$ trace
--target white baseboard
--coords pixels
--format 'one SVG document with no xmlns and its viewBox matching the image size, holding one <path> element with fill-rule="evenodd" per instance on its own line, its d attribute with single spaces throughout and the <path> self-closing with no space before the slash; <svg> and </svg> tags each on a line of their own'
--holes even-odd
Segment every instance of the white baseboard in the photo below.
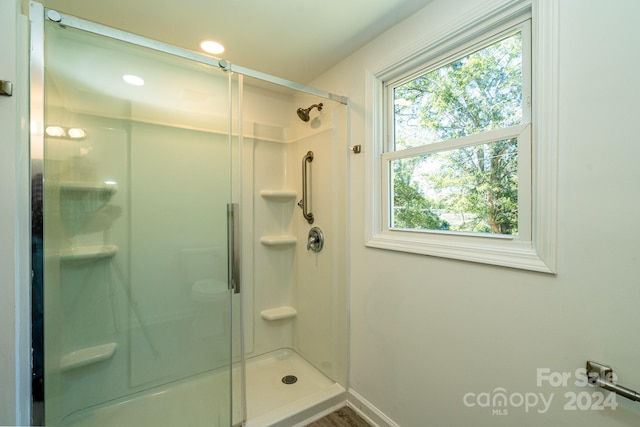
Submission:
<svg viewBox="0 0 640 427">
<path fill-rule="evenodd" d="M 350 388 L 348 391 L 348 406 L 366 421 L 374 427 L 401 427 L 375 407 L 357 392 Z"/>
<path fill-rule="evenodd" d="M 311 423 L 320 419 L 346 406 L 346 402 L 341 402 L 323 411 L 318 413 L 302 422 L 294 425 L 293 427 L 303 427 L 307 426 Z"/>
</svg>

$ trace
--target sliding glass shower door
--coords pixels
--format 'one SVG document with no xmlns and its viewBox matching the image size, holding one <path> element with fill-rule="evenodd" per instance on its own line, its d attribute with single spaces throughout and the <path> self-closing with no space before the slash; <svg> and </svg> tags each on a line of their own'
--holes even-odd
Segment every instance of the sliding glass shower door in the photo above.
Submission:
<svg viewBox="0 0 640 427">
<path fill-rule="evenodd" d="M 44 105 L 41 123 L 33 123 L 33 213 L 34 388 L 43 383 L 45 425 L 86 426 L 231 425 L 231 292 L 228 287 L 228 205 L 231 201 L 230 86 L 235 78 L 223 69 L 111 37 L 70 27 L 45 19 L 42 76 Z M 44 341 L 44 351 L 38 351 L 38 340 Z"/>
</svg>

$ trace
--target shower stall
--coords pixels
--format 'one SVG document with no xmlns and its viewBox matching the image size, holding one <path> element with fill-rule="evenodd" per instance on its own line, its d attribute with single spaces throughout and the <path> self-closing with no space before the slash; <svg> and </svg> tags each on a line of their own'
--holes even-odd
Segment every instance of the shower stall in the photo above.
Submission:
<svg viewBox="0 0 640 427">
<path fill-rule="evenodd" d="M 345 404 L 347 383 L 347 285 L 346 254 L 347 146 L 346 99 L 209 57 L 52 11 L 31 2 L 31 104 L 34 411 L 44 426 L 293 426 Z M 303 197 L 315 220 L 309 225 L 297 202 Z M 313 163 L 302 161 L 312 151 Z"/>
</svg>

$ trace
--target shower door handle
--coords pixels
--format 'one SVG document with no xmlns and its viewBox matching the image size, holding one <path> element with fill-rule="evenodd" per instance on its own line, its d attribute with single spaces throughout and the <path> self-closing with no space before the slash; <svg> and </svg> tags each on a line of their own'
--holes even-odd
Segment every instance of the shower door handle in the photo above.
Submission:
<svg viewBox="0 0 640 427">
<path fill-rule="evenodd" d="M 309 224 L 313 224 L 314 220 L 313 212 L 308 212 L 308 181 L 307 177 L 308 175 L 307 164 L 313 161 L 314 155 L 312 151 L 310 151 L 302 158 L 302 199 L 298 202 L 298 206 L 303 210 L 303 215 Z"/>
<path fill-rule="evenodd" d="M 240 237 L 239 214 L 239 203 L 229 203 L 227 206 L 228 243 L 228 276 L 229 287 L 236 294 L 240 292 Z"/>
</svg>

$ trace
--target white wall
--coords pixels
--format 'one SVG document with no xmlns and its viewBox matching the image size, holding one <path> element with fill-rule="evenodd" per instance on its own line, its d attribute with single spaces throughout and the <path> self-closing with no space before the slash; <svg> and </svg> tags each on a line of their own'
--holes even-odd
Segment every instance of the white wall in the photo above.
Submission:
<svg viewBox="0 0 640 427">
<path fill-rule="evenodd" d="M 559 0 L 560 95 L 559 212 L 558 258 L 559 274 L 555 276 L 368 248 L 364 246 L 366 155 L 350 155 L 351 319 L 350 388 L 356 393 L 354 402 L 368 412 L 378 410 L 399 426 L 535 426 L 544 425 L 631 426 L 640 423 L 640 406 L 620 397 L 616 411 L 564 410 L 572 393 L 596 391 L 574 385 L 574 371 L 590 359 L 613 365 L 623 386 L 640 388 L 640 309 L 640 236 L 638 191 L 640 147 L 637 136 L 640 58 L 637 54 L 640 35 L 635 22 L 640 10 L 640 3 L 634 0 L 595 1 Z M 437 0 L 403 23 L 390 30 L 312 83 L 317 87 L 350 97 L 351 144 L 363 144 L 364 151 L 370 147 L 365 126 L 366 111 L 365 72 L 386 61 L 483 1 Z M 507 393 L 542 393 L 546 400 L 554 393 L 548 412 L 540 413 L 512 405 L 507 406 L 508 416 L 492 415 L 492 407 L 467 407 L 462 400 L 466 393 L 493 393 L 496 388 L 504 388 Z M 537 386 L 536 368 L 573 373 L 566 387 Z"/>
</svg>

